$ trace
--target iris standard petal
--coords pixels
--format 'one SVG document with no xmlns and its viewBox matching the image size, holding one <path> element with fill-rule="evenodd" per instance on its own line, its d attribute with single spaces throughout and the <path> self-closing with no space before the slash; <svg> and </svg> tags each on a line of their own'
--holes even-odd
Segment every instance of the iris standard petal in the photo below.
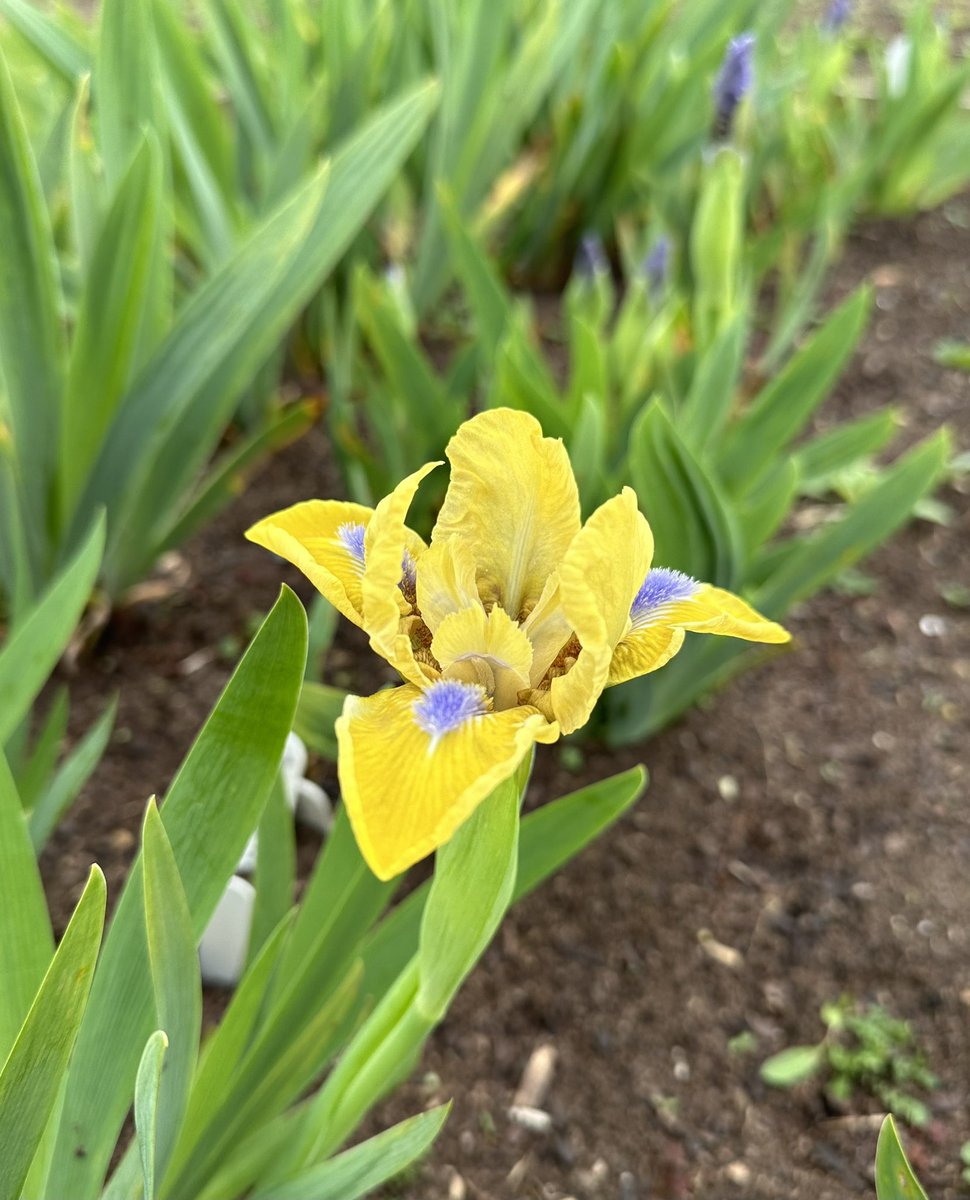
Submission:
<svg viewBox="0 0 970 1200">
<path fill-rule="evenodd" d="M 629 633 L 617 646 L 613 653 L 610 664 L 607 686 L 612 686 L 654 671 L 666 665 L 681 649 L 686 635 L 682 629 L 658 625 Z"/>
<path fill-rule="evenodd" d="M 629 627 L 630 607 L 645 576 L 652 556 L 653 540 L 646 520 L 638 510 L 635 492 L 625 487 L 621 493 L 597 508 L 572 542 L 559 570 L 562 609 L 579 645 L 576 660 L 563 675 L 551 679 L 551 711 L 566 734 L 584 725 L 608 680 L 611 659 L 615 648 Z"/>
<path fill-rule="evenodd" d="M 501 408 L 481 413 L 463 424 L 445 449 L 451 464 L 451 479 L 432 537 L 432 544 L 454 535 L 467 541 L 476 560 L 478 588 L 485 603 L 498 602 L 516 620 L 523 618 L 538 600 L 549 575 L 557 567 L 581 525 L 578 490 L 565 447 L 560 440 L 543 437 L 540 424 L 528 413 Z"/>
<path fill-rule="evenodd" d="M 362 625 L 369 635 L 372 648 L 381 655 L 406 679 L 415 684 L 421 684 L 428 676 L 415 659 L 410 637 L 401 627 L 409 606 L 400 586 L 409 557 L 412 562 L 423 553 L 424 543 L 404 524 L 408 509 L 422 479 L 441 463 L 430 463 L 409 475 L 378 504 L 368 525 L 364 544 L 365 560 L 362 582 Z"/>
<path fill-rule="evenodd" d="M 496 710 L 515 707 L 518 692 L 529 686 L 533 652 L 532 645 L 525 632 L 497 605 L 487 614 L 478 603 L 471 607 L 449 614 L 441 623 L 431 645 L 432 654 L 439 663 L 444 677 L 460 679 L 482 685 L 491 696 Z"/>
<path fill-rule="evenodd" d="M 339 612 L 359 627 L 363 624 L 362 579 L 364 568 L 359 531 L 365 530 L 373 516 L 374 509 L 351 502 L 312 500 L 299 503 L 264 518 L 246 531 L 246 538 L 285 559 L 298 568 Z"/>
<path fill-rule="evenodd" d="M 745 640 L 777 644 L 789 642 L 792 636 L 783 626 L 767 619 L 740 598 L 729 591 L 706 584 L 700 584 L 697 591 L 690 597 L 670 604 L 663 613 L 661 622 L 688 631 L 737 637 Z"/>
<path fill-rule="evenodd" d="M 485 711 L 485 695 L 473 685 L 441 681 L 424 690 L 408 685 L 382 691 L 368 698 L 349 696 L 336 726 L 339 749 L 338 766 L 342 795 L 361 852 L 376 876 L 386 880 L 394 877 L 446 841 L 498 784 L 511 775 L 534 742 L 554 742 L 559 730 L 532 707 L 520 707 L 496 713 Z M 454 689 L 469 689 L 464 696 Z"/>
<path fill-rule="evenodd" d="M 417 604 L 423 619 L 429 630 L 434 634 L 446 616 L 480 603 L 476 583 L 476 565 L 467 542 L 463 538 L 451 537 L 434 542 L 421 556 L 416 571 Z"/>
<path fill-rule="evenodd" d="M 539 599 L 522 626 L 534 648 L 531 672 L 531 682 L 533 686 L 537 685 L 572 635 L 572 630 L 562 609 L 558 570 L 550 576 Z"/>
</svg>

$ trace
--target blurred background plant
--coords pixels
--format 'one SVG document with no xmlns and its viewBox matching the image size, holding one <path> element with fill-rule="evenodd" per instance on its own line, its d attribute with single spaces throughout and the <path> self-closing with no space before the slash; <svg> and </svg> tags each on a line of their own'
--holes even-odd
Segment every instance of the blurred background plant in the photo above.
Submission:
<svg viewBox="0 0 970 1200">
<path fill-rule="evenodd" d="M 772 1086 L 789 1089 L 809 1079 L 817 1079 L 831 1102 L 840 1108 L 849 1105 L 857 1091 L 869 1095 L 902 1121 L 917 1127 L 928 1125 L 931 1115 L 927 1102 L 918 1093 L 932 1091 L 939 1083 L 917 1046 L 911 1024 L 893 1016 L 878 1004 L 859 1006 L 849 997 L 843 997 L 837 1002 L 824 1005 L 820 1014 L 827 1033 L 817 1045 L 793 1046 L 769 1058 L 761 1066 L 761 1077 Z"/>
</svg>

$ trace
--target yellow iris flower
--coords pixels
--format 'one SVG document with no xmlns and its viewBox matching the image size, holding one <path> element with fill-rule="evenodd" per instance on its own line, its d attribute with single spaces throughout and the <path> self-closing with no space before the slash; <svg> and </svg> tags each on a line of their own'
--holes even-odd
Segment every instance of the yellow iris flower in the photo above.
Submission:
<svg viewBox="0 0 970 1200">
<path fill-rule="evenodd" d="M 407 682 L 365 698 L 349 696 L 337 725 L 341 794 L 363 855 L 377 877 L 388 880 L 445 843 L 495 786 L 511 775 L 535 742 L 552 742 L 584 725 L 604 688 L 660 668 L 678 652 L 688 630 L 765 642 L 787 642 L 790 634 L 730 593 L 664 567 L 651 569 L 653 537 L 629 487 L 603 504 L 582 524 L 577 486 L 563 442 L 544 437 L 537 420 L 523 412 L 497 408 L 466 421 L 447 446 L 451 480 L 428 546 L 404 522 L 421 479 L 441 463 L 428 464 L 405 479 L 373 509 L 350 502 L 310 500 L 271 515 L 251 528 L 246 536 L 297 566 L 342 614 L 368 633 L 371 645 Z"/>
</svg>

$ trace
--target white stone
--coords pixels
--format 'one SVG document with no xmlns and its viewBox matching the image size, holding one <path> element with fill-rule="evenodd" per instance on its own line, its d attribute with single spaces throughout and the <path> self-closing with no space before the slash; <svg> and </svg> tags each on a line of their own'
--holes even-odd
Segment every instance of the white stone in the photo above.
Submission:
<svg viewBox="0 0 970 1200">
<path fill-rule="evenodd" d="M 229 987 L 237 983 L 244 969 L 251 928 L 256 890 L 250 882 L 233 875 L 203 935 L 199 950 L 201 972 L 203 983 L 216 986 Z"/>
</svg>

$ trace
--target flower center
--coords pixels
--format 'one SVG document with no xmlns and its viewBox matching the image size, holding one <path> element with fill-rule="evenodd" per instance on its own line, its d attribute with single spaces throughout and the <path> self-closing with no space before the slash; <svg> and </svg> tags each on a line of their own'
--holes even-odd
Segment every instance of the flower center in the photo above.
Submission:
<svg viewBox="0 0 970 1200">
<path fill-rule="evenodd" d="M 446 734 L 459 728 L 469 720 L 484 715 L 488 712 L 488 702 L 484 688 L 477 684 L 442 679 L 430 685 L 419 700 L 414 703 L 412 710 L 416 724 L 432 738 L 429 751 L 434 749 L 440 739 Z"/>
<path fill-rule="evenodd" d="M 630 615 L 634 630 L 653 623 L 663 610 L 675 603 L 691 598 L 701 588 L 699 582 L 686 574 L 671 568 L 657 567 L 649 571 L 631 606 Z"/>
</svg>

